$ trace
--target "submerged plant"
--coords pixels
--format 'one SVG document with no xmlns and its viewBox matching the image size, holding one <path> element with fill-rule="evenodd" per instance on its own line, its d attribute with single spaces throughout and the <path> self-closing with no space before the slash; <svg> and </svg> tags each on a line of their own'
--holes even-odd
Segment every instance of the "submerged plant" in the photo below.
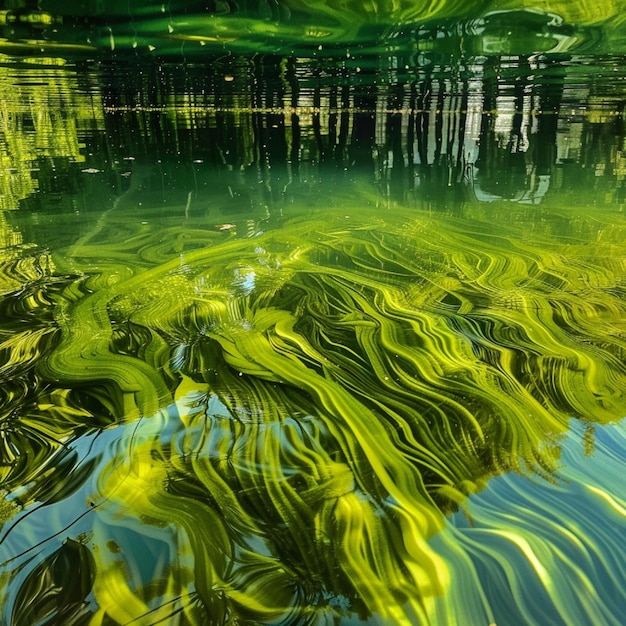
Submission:
<svg viewBox="0 0 626 626">
<path fill-rule="evenodd" d="M 163 226 L 112 244 L 105 229 L 79 243 L 59 266 L 84 276 L 67 286 L 54 311 L 59 338 L 34 366 L 41 381 L 64 381 L 68 389 L 89 388 L 119 425 L 115 454 L 104 458 L 90 488 L 97 529 L 125 527 L 129 537 L 159 538 L 168 556 L 141 556 L 131 540 L 108 550 L 94 548 L 93 623 L 155 623 L 166 614 L 180 623 L 323 623 L 327 619 L 375 614 L 393 623 L 421 623 L 428 598 L 444 593 L 449 583 L 446 564 L 428 544 L 450 514 L 497 473 L 531 471 L 550 478 L 558 465 L 559 443 L 571 418 L 608 423 L 623 417 L 626 382 L 623 283 L 625 260 L 619 253 L 626 225 L 614 219 L 610 230 L 549 240 L 539 222 L 535 233 L 504 225 L 403 210 L 351 210 L 341 207 L 341 215 L 328 209 L 316 218 L 288 220 L 258 236 L 242 239 L 197 228 Z M 141 560 L 152 572 L 152 583 L 132 564 Z"/>
</svg>

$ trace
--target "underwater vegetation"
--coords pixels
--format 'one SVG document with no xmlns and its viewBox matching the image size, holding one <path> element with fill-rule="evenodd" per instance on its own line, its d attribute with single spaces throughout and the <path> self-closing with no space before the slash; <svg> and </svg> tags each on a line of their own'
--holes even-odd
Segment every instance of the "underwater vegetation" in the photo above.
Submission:
<svg viewBox="0 0 626 626">
<path fill-rule="evenodd" d="M 3 619 L 12 624 L 336 624 L 372 619 L 389 624 L 447 623 L 450 613 L 432 613 L 435 598 L 457 598 L 455 569 L 442 545 L 472 552 L 448 527 L 446 518 L 473 520 L 472 499 L 489 493 L 488 481 L 536 481 L 558 487 L 563 448 L 574 422 L 591 455 L 595 428 L 616 423 L 625 416 L 626 362 L 626 226 L 622 214 L 496 204 L 465 208 L 454 215 L 384 204 L 364 190 L 360 196 L 300 215 L 293 211 L 256 225 L 252 233 L 214 229 L 198 218 L 181 218 L 182 211 L 112 210 L 68 249 L 49 253 L 30 246 L 3 257 L 0 308 L 0 426 L 2 495 L 0 545 Z"/>
</svg>

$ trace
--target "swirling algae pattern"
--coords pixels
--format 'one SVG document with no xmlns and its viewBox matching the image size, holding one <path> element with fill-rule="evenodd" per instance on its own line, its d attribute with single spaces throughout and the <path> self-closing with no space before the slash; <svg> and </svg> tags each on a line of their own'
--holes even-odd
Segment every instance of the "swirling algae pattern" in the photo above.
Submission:
<svg viewBox="0 0 626 626">
<path fill-rule="evenodd" d="M 624 10 L 619 0 L 483 0 L 479 2 L 460 0 L 434 0 L 419 2 L 408 0 L 288 0 L 270 6 L 241 3 L 237 11 L 230 12 L 238 3 L 220 5 L 222 10 L 214 10 L 209 18 L 199 6 L 166 10 L 148 3 L 144 6 L 124 7 L 116 19 L 112 16 L 112 27 L 92 31 L 91 45 L 102 50 L 134 49 L 140 51 L 148 49 L 158 55 L 178 53 L 181 43 L 187 43 L 186 51 L 190 54 L 205 52 L 212 47 L 248 53 L 256 53 L 300 50 L 303 56 L 310 56 L 313 45 L 321 55 L 350 45 L 350 51 L 367 49 L 383 52 L 388 38 L 406 34 L 410 36 L 403 44 L 428 50 L 431 43 L 420 29 L 437 26 L 441 37 L 454 33 L 463 34 L 462 53 L 469 54 L 473 49 L 472 42 L 485 54 L 527 54 L 550 51 L 557 52 L 592 45 L 595 54 L 598 46 L 619 53 Z M 504 14 L 517 27 L 516 38 L 504 40 L 485 32 L 485 20 L 498 22 Z M 585 31 L 588 27 L 601 28 L 603 36 L 590 39 Z M 132 26 L 124 23 L 127 18 L 132 18 Z"/>
<path fill-rule="evenodd" d="M 126 211 L 123 222 L 109 216 L 65 254 L 52 257 L 30 250 L 4 264 L 5 275 L 28 266 L 22 286 L 2 297 L 2 443 L 3 525 L 0 540 L 6 589 L 2 610 L 9 623 L 146 624 L 319 624 L 356 619 L 395 624 L 493 622 L 503 581 L 522 623 L 529 623 L 533 600 L 523 588 L 523 569 L 532 563 L 555 623 L 583 624 L 599 603 L 589 600 L 577 614 L 569 607 L 568 594 L 595 592 L 581 567 L 615 577 L 621 566 L 610 557 L 615 540 L 598 519 L 595 534 L 585 538 L 577 531 L 572 503 L 523 492 L 529 472 L 546 488 L 558 489 L 560 457 L 569 450 L 571 425 L 613 424 L 625 415 L 626 226 L 620 215 L 536 211 L 520 216 L 508 206 L 454 216 L 409 209 L 366 208 L 375 202 L 364 195 L 362 206 L 282 219 L 247 237 L 209 230 L 203 224 L 163 218 L 154 229 Z M 623 526 L 623 505 L 601 486 L 593 492 Z M 545 574 L 556 558 L 575 573 L 567 588 Z M 566 538 L 589 557 L 577 566 L 559 542 Z M 527 557 L 517 571 L 505 561 L 511 544 Z M 618 604 L 601 608 L 607 623 L 617 623 Z M 530 539 L 519 529 L 532 522 L 541 537 Z"/>
</svg>

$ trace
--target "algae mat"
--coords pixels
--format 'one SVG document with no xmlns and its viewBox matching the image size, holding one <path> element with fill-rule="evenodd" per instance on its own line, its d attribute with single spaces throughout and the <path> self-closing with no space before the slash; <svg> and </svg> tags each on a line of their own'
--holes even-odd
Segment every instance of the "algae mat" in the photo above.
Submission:
<svg viewBox="0 0 626 626">
<path fill-rule="evenodd" d="M 3 253 L 0 306 L 2 493 L 0 548 L 3 621 L 14 624 L 490 624 L 619 624 L 626 602 L 622 587 L 624 551 L 618 540 L 625 523 L 626 494 L 619 481 L 624 450 L 626 309 L 626 225 L 622 213 L 495 203 L 439 213 L 390 204 L 363 190 L 327 207 L 300 213 L 294 208 L 246 224 L 214 224 L 184 214 L 184 207 L 110 210 L 68 248 L 46 250 L 23 244 L 7 246 Z"/>
</svg>

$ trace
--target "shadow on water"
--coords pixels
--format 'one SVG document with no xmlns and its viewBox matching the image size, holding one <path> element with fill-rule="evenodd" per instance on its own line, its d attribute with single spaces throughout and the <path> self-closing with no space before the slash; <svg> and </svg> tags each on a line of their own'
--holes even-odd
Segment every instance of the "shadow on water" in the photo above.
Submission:
<svg viewBox="0 0 626 626">
<path fill-rule="evenodd" d="M 471 15 L 457 3 L 417 17 L 408 2 L 379 8 L 375 18 L 357 6 L 310 3 L 178 3 L 129 9 L 127 3 L 96 3 L 66 16 L 63 3 L 15 2 L 0 13 L 2 36 L 0 135 L 0 564 L 2 624 L 34 624 L 619 624 L 625 606 L 620 538 L 626 504 L 620 478 L 625 412 L 624 98 L 620 23 L 608 1 L 587 15 L 585 3 L 555 4 L 549 12 L 518 10 Z"/>
</svg>

